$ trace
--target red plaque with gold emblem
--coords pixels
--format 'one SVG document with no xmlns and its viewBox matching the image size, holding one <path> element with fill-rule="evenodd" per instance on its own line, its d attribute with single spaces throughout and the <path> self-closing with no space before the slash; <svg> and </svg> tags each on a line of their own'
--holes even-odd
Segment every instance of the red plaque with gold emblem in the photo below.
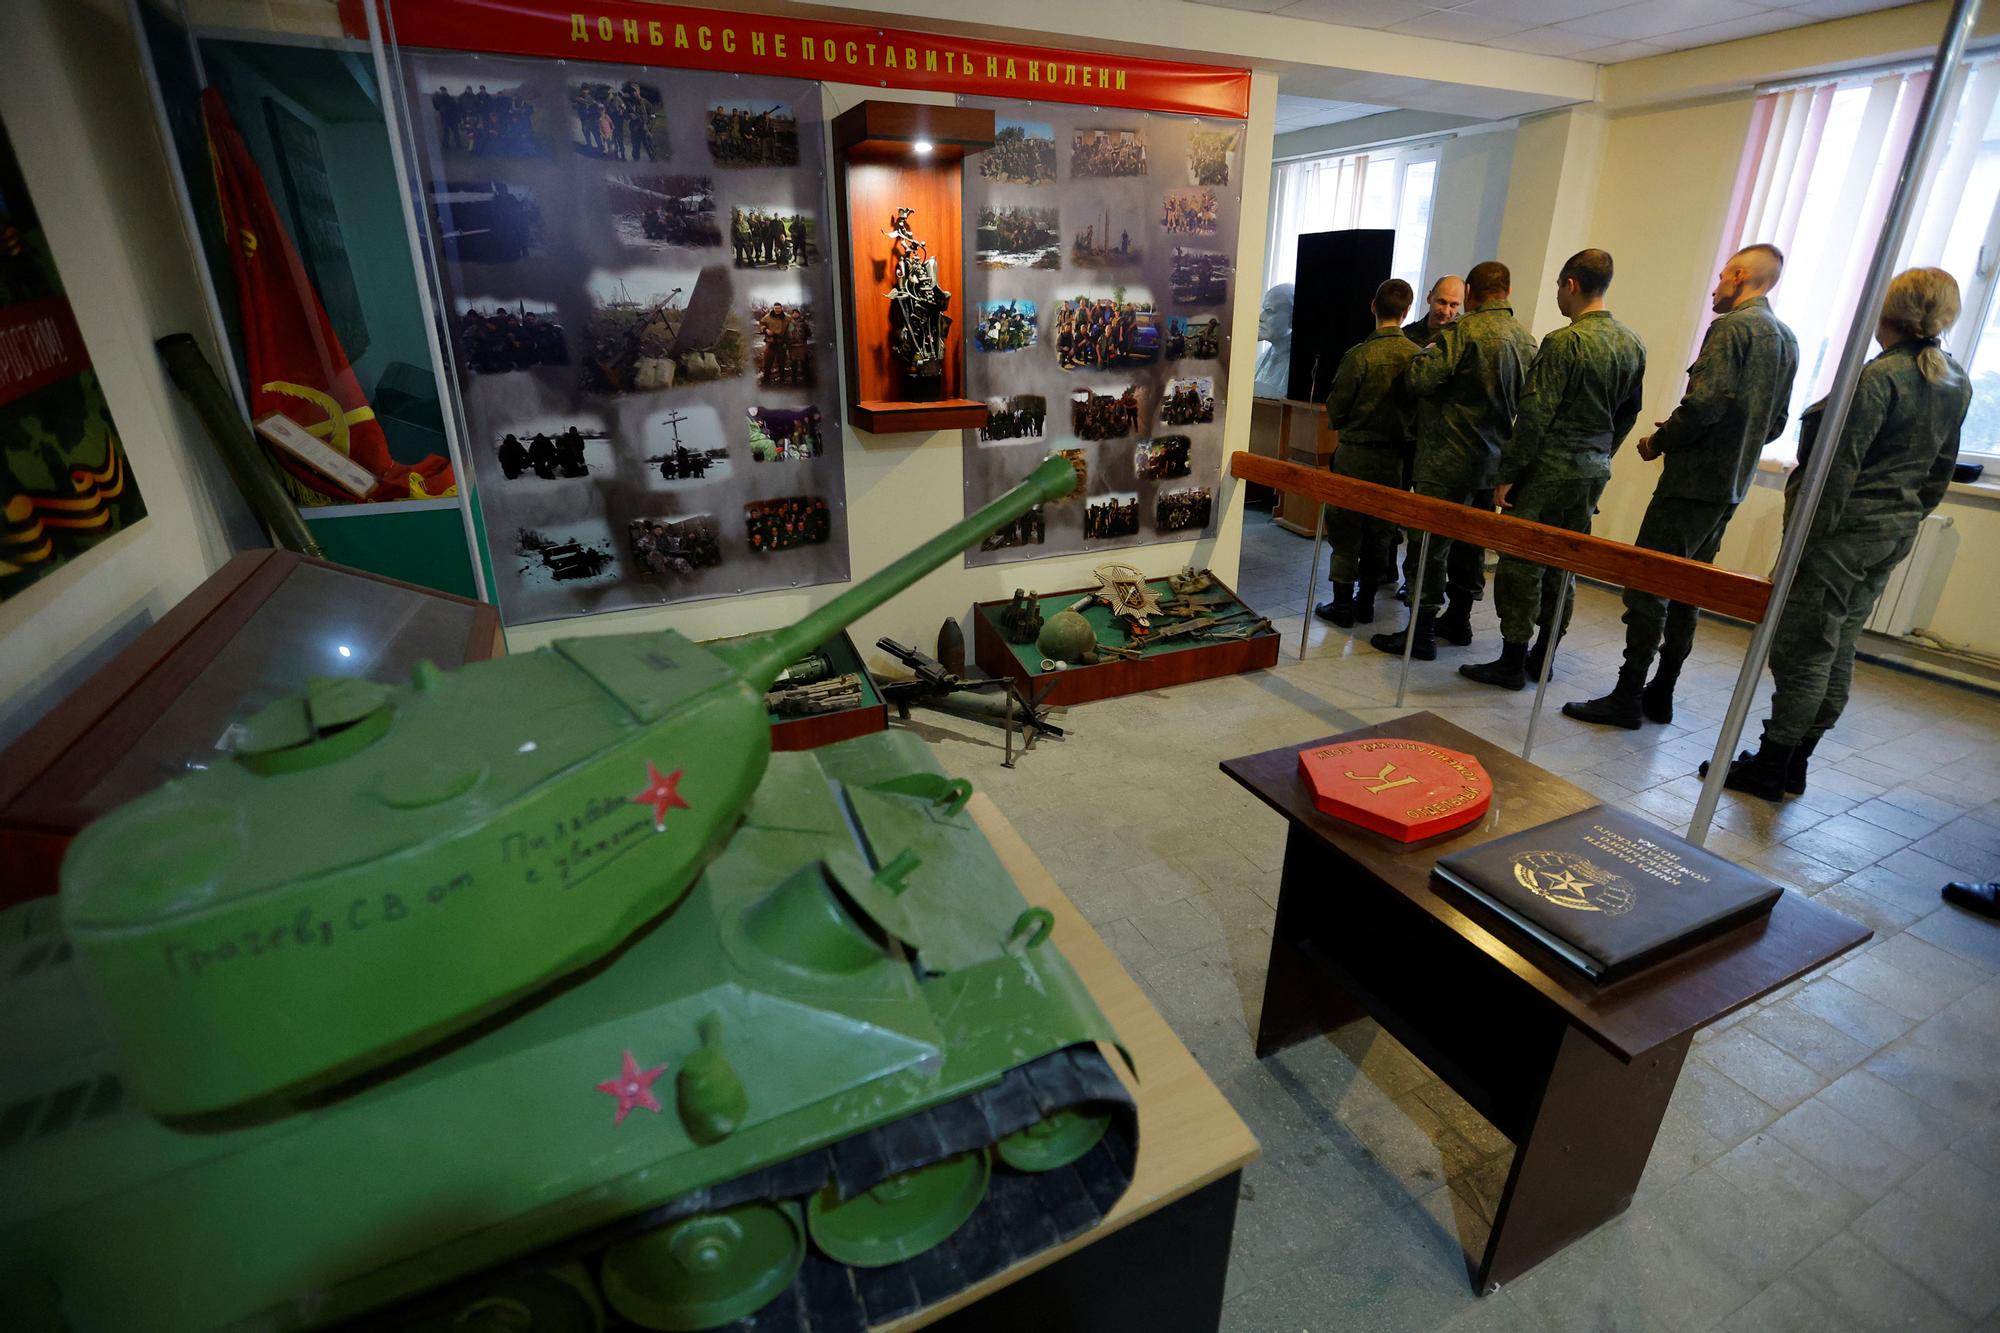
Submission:
<svg viewBox="0 0 2000 1333">
<path fill-rule="evenodd" d="M 1403 842 L 1414 842 L 1456 829 L 1477 820 L 1489 808 L 1493 783 L 1479 761 L 1471 755 L 1414 739 L 1371 737 L 1306 749 L 1299 753 L 1299 772 L 1319 811 Z"/>
</svg>

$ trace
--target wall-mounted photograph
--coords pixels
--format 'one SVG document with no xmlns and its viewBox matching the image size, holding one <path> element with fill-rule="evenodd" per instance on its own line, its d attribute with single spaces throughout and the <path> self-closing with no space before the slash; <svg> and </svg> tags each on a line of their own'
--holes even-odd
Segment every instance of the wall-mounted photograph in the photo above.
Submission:
<svg viewBox="0 0 2000 1333">
<path fill-rule="evenodd" d="M 518 85 L 489 87 L 484 83 L 465 82 L 456 93 L 443 82 L 429 94 L 441 149 L 448 155 L 515 157 L 540 155 L 544 150 L 536 131 L 541 111 Z"/>
<path fill-rule="evenodd" d="M 707 113 L 706 140 L 715 165 L 728 168 L 789 167 L 798 165 L 800 159 L 798 121 L 791 107 L 783 103 L 754 104 L 739 102 L 722 102 L 712 105 Z"/>
<path fill-rule="evenodd" d="M 747 409 L 749 446 L 752 459 L 757 462 L 780 462 L 803 461 L 821 457 L 825 449 L 821 434 L 822 415 L 818 407 L 789 408 L 754 406 Z"/>
<path fill-rule="evenodd" d="M 659 249 L 671 247 L 698 248 L 721 245 L 722 235 L 718 220 L 713 178 L 707 175 L 640 173 L 618 173 L 607 176 L 606 187 L 612 205 L 614 227 L 620 240 L 629 246 Z"/>
<path fill-rule="evenodd" d="M 1139 504 L 1136 491 L 1109 494 L 1091 499 L 1085 510 L 1083 535 L 1086 540 L 1103 540 L 1134 536 L 1139 532 Z"/>
<path fill-rule="evenodd" d="M 1191 488 L 1161 494 L 1156 498 L 1155 530 L 1165 533 L 1207 527 L 1212 517 L 1212 492 L 1207 488 Z"/>
<path fill-rule="evenodd" d="M 1220 205 L 1215 189 L 1207 187 L 1168 190 L 1162 198 L 1161 227 L 1171 235 L 1215 236 L 1219 223 Z"/>
<path fill-rule="evenodd" d="M 819 257 L 816 222 L 812 216 L 775 206 L 746 208 L 738 206 L 731 209 L 731 243 L 734 262 L 738 268 L 782 269 L 808 266 Z"/>
<path fill-rule="evenodd" d="M 1135 128 L 1092 128 L 1077 129 L 1072 135 L 1069 174 L 1073 177 L 1132 177 L 1146 174 L 1147 162 L 1143 132 Z"/>
<path fill-rule="evenodd" d="M 475 373 L 486 375 L 545 366 L 568 365 L 569 357 L 563 329 L 552 303 L 519 301 L 504 303 L 476 298 L 458 303 L 458 329 L 466 366 Z"/>
<path fill-rule="evenodd" d="M 667 130 L 659 87 L 630 80 L 620 83 L 581 81 L 571 85 L 569 93 L 573 123 L 572 138 L 577 153 L 614 161 L 656 161 L 669 157 Z"/>
<path fill-rule="evenodd" d="M 493 447 L 504 480 L 568 480 L 591 476 L 592 466 L 607 467 L 611 461 L 610 435 L 599 418 L 592 417 L 557 421 L 523 423 L 503 433 Z"/>
<path fill-rule="evenodd" d="M 611 393 L 664 390 L 688 384 L 734 377 L 742 373 L 745 345 L 742 322 L 734 310 L 732 277 L 727 266 L 711 265 L 696 271 L 648 270 L 595 272 L 588 285 L 593 308 L 583 341 L 583 387 L 589 392 Z"/>
<path fill-rule="evenodd" d="M 504 263 L 541 254 L 541 211 L 531 190 L 491 180 L 457 180 L 430 183 L 429 192 L 440 247 L 447 258 L 460 263 Z"/>
<path fill-rule="evenodd" d="M 979 155 L 979 175 L 990 180 L 1017 185 L 1044 185 L 1056 180 L 1056 142 L 1051 123 L 997 118 L 994 144 Z"/>
<path fill-rule="evenodd" d="M 1158 359 L 1161 348 L 1161 317 L 1149 300 L 1124 300 L 1117 296 L 1098 297 L 1080 296 L 1057 305 L 1055 319 L 1055 339 L 1058 367 L 1065 369 L 1109 368 L 1150 363 Z"/>
<path fill-rule="evenodd" d="M 750 502 L 744 506 L 749 547 L 755 553 L 764 554 L 825 543 L 831 534 L 831 516 L 826 500 L 817 496 L 795 496 Z"/>
<path fill-rule="evenodd" d="M 655 578 L 668 580 L 684 578 L 698 569 L 717 567 L 723 562 L 714 518 L 706 513 L 682 517 L 652 516 L 630 520 L 628 531 L 635 568 Z"/>
<path fill-rule="evenodd" d="M 972 333 L 973 344 L 980 352 L 1002 352 L 1023 350 L 1035 346 L 1038 340 L 1037 305 L 1033 300 L 1012 299 L 1005 301 L 990 301 L 980 303 Z"/>
<path fill-rule="evenodd" d="M 1058 269 L 1062 265 L 1058 209 L 1012 206 L 989 206 L 978 211 L 975 235 L 976 245 L 975 261 L 980 268 Z"/>
<path fill-rule="evenodd" d="M 988 418 L 985 425 L 979 429 L 979 437 L 982 442 L 996 442 L 1038 439 L 1046 432 L 1047 398 L 1037 394 L 1018 394 L 987 399 Z"/>
</svg>

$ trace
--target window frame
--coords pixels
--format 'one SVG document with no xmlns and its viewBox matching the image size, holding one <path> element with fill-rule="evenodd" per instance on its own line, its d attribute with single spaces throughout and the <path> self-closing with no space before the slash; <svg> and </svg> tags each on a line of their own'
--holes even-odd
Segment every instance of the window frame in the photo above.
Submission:
<svg viewBox="0 0 2000 1333">
<path fill-rule="evenodd" d="M 1297 280 L 1295 259 L 1290 272 L 1279 273 L 1275 264 L 1280 251 L 1280 229 L 1287 221 L 1279 206 L 1286 169 L 1322 164 L 1332 168 L 1359 158 L 1362 174 L 1355 191 L 1356 205 L 1367 187 L 1368 174 L 1383 164 L 1392 170 L 1388 204 L 1389 230 L 1397 231 L 1411 167 L 1428 162 L 1434 167 L 1431 183 L 1431 212 L 1426 216 L 1423 240 L 1416 264 L 1420 279 L 1411 286 L 1421 289 L 1421 274 L 1428 272 L 1436 204 L 1442 173 L 1442 148 L 1454 136 L 1448 135 L 1349 147 L 1329 152 L 1304 155 L 1275 162 L 1270 189 L 1269 223 L 1266 240 L 1266 287 Z M 1301 228 L 1298 234 L 1327 227 Z"/>
</svg>

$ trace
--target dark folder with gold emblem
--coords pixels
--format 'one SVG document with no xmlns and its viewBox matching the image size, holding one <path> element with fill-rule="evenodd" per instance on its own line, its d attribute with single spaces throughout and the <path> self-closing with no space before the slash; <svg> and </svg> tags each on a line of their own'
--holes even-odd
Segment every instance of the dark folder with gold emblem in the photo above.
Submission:
<svg viewBox="0 0 2000 1333">
<path fill-rule="evenodd" d="M 1611 981 L 1768 912 L 1782 893 L 1780 885 L 1702 849 L 1642 818 L 1602 805 L 1439 859 L 1436 875 L 1484 903 L 1599 982 Z"/>
</svg>

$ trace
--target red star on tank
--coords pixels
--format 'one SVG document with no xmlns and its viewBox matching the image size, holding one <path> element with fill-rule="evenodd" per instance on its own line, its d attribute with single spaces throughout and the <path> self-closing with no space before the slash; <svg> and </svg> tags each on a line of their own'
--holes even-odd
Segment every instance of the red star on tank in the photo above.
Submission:
<svg viewBox="0 0 2000 1333">
<path fill-rule="evenodd" d="M 663 775 L 654 763 L 647 760 L 648 784 L 643 790 L 629 799 L 631 803 L 652 807 L 656 831 L 663 831 L 665 814 L 671 809 L 689 809 L 689 804 L 679 795 L 678 788 L 684 770 L 676 769 L 670 774 Z"/>
<path fill-rule="evenodd" d="M 614 1127 L 620 1125 L 628 1113 L 639 1106 L 657 1113 L 663 1108 L 650 1089 L 650 1085 L 666 1070 L 664 1065 L 642 1071 L 629 1049 L 624 1052 L 622 1072 L 613 1078 L 596 1084 L 596 1089 L 616 1098 L 618 1105 L 614 1117 Z"/>
</svg>

